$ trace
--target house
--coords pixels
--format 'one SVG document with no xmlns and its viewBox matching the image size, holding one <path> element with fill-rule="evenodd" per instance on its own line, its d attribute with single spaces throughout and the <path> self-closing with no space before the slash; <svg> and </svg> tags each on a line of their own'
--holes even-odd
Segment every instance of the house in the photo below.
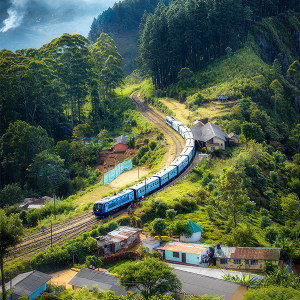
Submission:
<svg viewBox="0 0 300 300">
<path fill-rule="evenodd" d="M 193 122 L 194 126 L 199 127 L 200 128 L 204 126 L 204 123 L 202 121 L 198 120 L 197 120 Z"/>
<path fill-rule="evenodd" d="M 204 126 L 196 126 L 198 123 L 194 126 L 189 127 L 192 131 L 196 143 L 200 148 L 205 147 L 207 148 L 207 152 L 211 152 L 218 149 L 224 150 L 226 146 L 232 146 L 238 144 L 239 136 L 234 133 L 227 134 L 220 129 L 220 127 L 208 121 Z"/>
<path fill-rule="evenodd" d="M 201 238 L 201 233 L 203 229 L 203 227 L 192 221 L 188 221 L 189 225 L 188 224 L 188 229 L 192 230 L 191 231 L 192 236 L 191 237 L 187 237 L 184 235 L 180 236 L 180 240 L 183 242 L 192 242 L 199 241 Z"/>
<path fill-rule="evenodd" d="M 242 300 L 245 292 L 247 291 L 248 287 L 242 284 L 206 276 L 176 269 L 172 271 L 177 275 L 178 279 L 182 282 L 182 288 L 180 293 L 184 295 L 191 295 L 197 297 L 202 296 L 208 294 L 215 296 L 224 296 L 225 300 Z"/>
<path fill-rule="evenodd" d="M 22 296 L 29 297 L 30 299 L 34 299 L 35 298 L 46 290 L 46 283 L 51 280 L 52 276 L 46 274 L 35 270 L 36 271 L 32 271 L 21 274 L 12 279 L 11 281 L 6 284 L 6 288 L 8 292 L 12 287 L 12 299 L 15 300 Z"/>
<path fill-rule="evenodd" d="M 210 247 L 205 245 L 197 244 L 191 244 L 179 242 L 168 242 L 163 246 L 161 250 L 162 254 L 162 258 L 170 262 L 178 263 L 195 265 L 199 266 L 201 264 L 206 263 L 211 255 Z"/>
<path fill-rule="evenodd" d="M 222 94 L 222 96 L 221 94 L 218 98 L 218 100 L 221 100 L 221 102 L 226 101 L 229 99 L 227 96 Z"/>
<path fill-rule="evenodd" d="M 111 291 L 115 292 L 116 296 L 126 295 L 125 289 L 118 284 L 119 278 L 115 276 L 94 270 L 85 268 L 81 268 L 79 272 L 70 280 L 68 284 L 71 285 L 73 290 L 75 290 L 79 288 L 83 288 L 85 285 L 91 291 L 95 285 L 99 289 L 103 290 L 104 292 Z"/>
<path fill-rule="evenodd" d="M 122 135 L 113 140 L 113 147 L 115 152 L 124 152 L 128 149 L 128 145 L 126 143 L 127 139 L 126 136 Z"/>
<path fill-rule="evenodd" d="M 140 229 L 126 226 L 122 226 L 110 232 L 105 236 L 101 236 L 96 238 L 98 243 L 99 255 L 107 255 L 116 253 L 129 248 L 131 246 L 140 241 Z"/>
<path fill-rule="evenodd" d="M 48 202 L 53 201 L 53 198 L 46 196 L 43 197 L 38 199 L 34 198 L 27 198 L 22 201 L 23 202 L 18 205 L 24 210 L 28 210 L 33 208 L 38 209 L 39 209 L 47 204 Z"/>
<path fill-rule="evenodd" d="M 229 133 L 228 136 L 232 141 L 233 145 L 238 145 L 239 143 L 239 141 L 240 137 L 234 132 L 236 131 Z"/>
<path fill-rule="evenodd" d="M 280 257 L 280 248 L 254 247 L 222 247 L 218 244 L 214 251 L 214 256 L 213 256 L 216 260 L 216 265 L 221 268 L 238 269 L 253 270 L 257 270 L 261 271 L 264 266 L 266 261 L 278 264 Z"/>
<path fill-rule="evenodd" d="M 160 246 L 161 241 L 158 239 L 156 239 L 152 237 L 148 237 L 148 238 L 142 240 L 143 246 L 144 247 L 148 247 L 150 253 L 156 248 L 159 246 Z"/>
</svg>

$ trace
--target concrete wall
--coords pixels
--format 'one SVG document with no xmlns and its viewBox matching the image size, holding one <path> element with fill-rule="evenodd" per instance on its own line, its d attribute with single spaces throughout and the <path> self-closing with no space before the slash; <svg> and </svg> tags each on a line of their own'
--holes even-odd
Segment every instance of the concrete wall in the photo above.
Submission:
<svg viewBox="0 0 300 300">
<path fill-rule="evenodd" d="M 244 285 L 240 285 L 240 286 L 236 291 L 230 298 L 229 300 L 242 300 L 243 298 L 244 293 L 248 290 L 248 287 Z"/>
<path fill-rule="evenodd" d="M 231 139 L 233 139 L 237 145 L 239 142 L 239 140 L 234 136 L 232 136 Z"/>
<path fill-rule="evenodd" d="M 220 258 L 216 258 L 216 265 L 220 267 L 220 268 L 239 269 L 246 269 L 245 259 L 241 259 L 241 264 L 234 264 L 234 259 L 227 259 L 227 264 L 221 264 L 220 262 Z M 251 265 L 251 260 L 249 260 L 249 268 L 247 268 L 247 269 L 252 270 L 262 270 L 265 264 L 265 260 L 258 260 L 258 264 L 256 265 Z M 276 261 L 272 261 L 272 263 L 276 263 Z"/>
<path fill-rule="evenodd" d="M 186 253 L 186 263 L 189 264 L 199 265 L 199 254 Z M 170 261 L 181 262 L 182 262 L 182 252 L 179 252 L 179 258 L 173 257 L 173 251 L 169 250 L 166 250 L 165 253 L 165 259 Z"/>
<path fill-rule="evenodd" d="M 160 244 L 160 242 L 157 243 L 153 245 L 150 245 L 145 242 L 143 242 L 143 246 L 146 247 L 150 248 L 149 249 L 150 254 L 152 252 L 154 248 L 158 247 Z"/>
<path fill-rule="evenodd" d="M 219 149 L 220 149 L 224 150 L 225 148 L 225 141 L 222 140 L 216 137 L 213 138 L 213 143 L 218 143 L 219 145 Z"/>
<path fill-rule="evenodd" d="M 127 145 L 120 143 L 114 146 L 114 151 L 117 152 L 125 152 L 127 150 L 128 146 L 129 145 Z"/>
<path fill-rule="evenodd" d="M 185 242 L 192 242 L 199 241 L 201 238 L 201 232 L 195 232 L 197 233 L 193 233 L 191 237 L 189 238 L 184 235 L 180 236 L 180 241 Z"/>
</svg>

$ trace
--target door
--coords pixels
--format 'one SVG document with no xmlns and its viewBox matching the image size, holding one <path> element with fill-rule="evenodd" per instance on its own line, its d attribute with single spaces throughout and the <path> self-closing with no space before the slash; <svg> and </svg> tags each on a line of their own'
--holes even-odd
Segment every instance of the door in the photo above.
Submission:
<svg viewBox="0 0 300 300">
<path fill-rule="evenodd" d="M 245 269 L 249 269 L 249 260 L 245 260 Z"/>
<path fill-rule="evenodd" d="M 182 262 L 185 263 L 186 263 L 186 253 L 182 253 Z"/>
</svg>

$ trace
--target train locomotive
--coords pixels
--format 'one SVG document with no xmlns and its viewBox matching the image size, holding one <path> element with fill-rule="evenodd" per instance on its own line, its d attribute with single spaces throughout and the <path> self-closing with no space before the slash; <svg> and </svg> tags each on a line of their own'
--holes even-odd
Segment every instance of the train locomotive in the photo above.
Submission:
<svg viewBox="0 0 300 300">
<path fill-rule="evenodd" d="M 93 208 L 94 215 L 99 218 L 107 216 L 125 208 L 133 202 L 142 200 L 142 199 L 163 187 L 172 181 L 182 173 L 188 166 L 191 162 L 195 154 L 195 143 L 191 129 L 186 126 L 175 118 L 171 116 L 166 116 L 166 123 L 181 135 L 185 140 L 185 147 L 179 156 L 168 166 L 158 172 L 151 177 L 144 180 L 120 192 L 104 198 L 95 202 Z"/>
</svg>

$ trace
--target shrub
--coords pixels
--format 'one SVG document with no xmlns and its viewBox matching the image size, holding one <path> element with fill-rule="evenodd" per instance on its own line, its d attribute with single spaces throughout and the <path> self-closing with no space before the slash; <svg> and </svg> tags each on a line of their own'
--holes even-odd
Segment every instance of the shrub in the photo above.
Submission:
<svg viewBox="0 0 300 300">
<path fill-rule="evenodd" d="M 86 259 L 84 266 L 84 267 L 89 268 L 90 268 L 90 266 L 97 268 L 97 267 L 101 267 L 103 262 L 103 257 L 98 257 L 98 259 L 97 261 L 97 257 L 93 256 L 87 256 Z"/>
<path fill-rule="evenodd" d="M 155 141 L 151 140 L 149 143 L 149 146 L 152 151 L 156 148 L 157 144 Z"/>
<path fill-rule="evenodd" d="M 277 238 L 278 234 L 278 231 L 272 227 L 266 227 L 264 230 L 266 240 L 271 244 L 273 244 Z"/>
<path fill-rule="evenodd" d="M 267 216 L 262 216 L 260 220 L 260 226 L 263 230 L 264 229 L 267 227 L 271 226 L 271 219 Z"/>
<path fill-rule="evenodd" d="M 146 146 L 142 146 L 137 153 L 137 156 L 140 160 L 149 150 L 150 149 Z"/>
<path fill-rule="evenodd" d="M 119 225 L 120 226 L 130 226 L 130 217 L 128 216 L 123 216 L 117 220 L 117 222 Z"/>
</svg>

